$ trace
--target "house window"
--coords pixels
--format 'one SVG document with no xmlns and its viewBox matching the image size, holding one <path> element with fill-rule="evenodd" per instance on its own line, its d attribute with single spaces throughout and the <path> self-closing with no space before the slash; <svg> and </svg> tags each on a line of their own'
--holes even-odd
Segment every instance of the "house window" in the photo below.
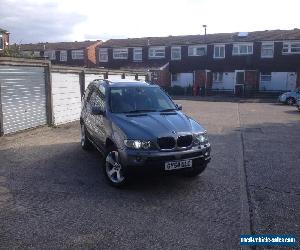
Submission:
<svg viewBox="0 0 300 250">
<path fill-rule="evenodd" d="M 264 58 L 272 58 L 274 53 L 274 43 L 262 43 L 261 48 L 261 57 Z"/>
<path fill-rule="evenodd" d="M 0 50 L 4 49 L 4 45 L 2 35 L 0 35 Z"/>
<path fill-rule="evenodd" d="M 283 48 L 282 53 L 285 54 L 296 54 L 300 53 L 300 42 L 284 42 L 283 44 Z"/>
<path fill-rule="evenodd" d="M 206 55 L 207 47 L 206 45 L 197 45 L 193 46 L 189 46 L 188 49 L 188 56 L 204 56 Z"/>
<path fill-rule="evenodd" d="M 46 57 L 50 60 L 55 60 L 56 58 L 55 51 L 53 50 L 48 50 L 50 51 L 45 51 L 44 53 L 44 57 Z"/>
<path fill-rule="evenodd" d="M 33 54 L 34 57 L 40 57 L 40 51 L 34 51 Z"/>
<path fill-rule="evenodd" d="M 213 75 L 213 81 L 216 82 L 222 82 L 223 80 L 223 72 L 214 72 Z"/>
<path fill-rule="evenodd" d="M 272 78 L 272 76 L 271 72 L 262 72 L 260 76 L 260 81 L 263 82 L 271 82 Z"/>
<path fill-rule="evenodd" d="M 225 58 L 225 45 L 214 45 L 214 58 Z"/>
<path fill-rule="evenodd" d="M 134 48 L 133 51 L 133 60 L 136 61 L 142 61 L 142 48 Z"/>
<path fill-rule="evenodd" d="M 76 60 L 80 60 L 84 59 L 84 51 L 82 50 L 72 50 L 71 54 L 72 58 L 72 59 Z"/>
<path fill-rule="evenodd" d="M 181 47 L 171 47 L 171 60 L 181 60 Z"/>
<path fill-rule="evenodd" d="M 99 50 L 99 61 L 102 62 L 108 62 L 108 49 L 106 48 L 102 48 L 100 49 Z"/>
<path fill-rule="evenodd" d="M 172 73 L 172 76 L 171 74 L 172 81 L 177 81 L 178 79 L 178 75 L 176 73 Z"/>
<path fill-rule="evenodd" d="M 165 47 L 150 47 L 149 50 L 149 56 L 147 57 L 152 58 L 165 58 Z"/>
<path fill-rule="evenodd" d="M 233 44 L 233 50 L 232 55 L 249 55 L 253 54 L 253 44 L 251 43 L 247 44 Z"/>
<path fill-rule="evenodd" d="M 67 61 L 67 51 L 66 50 L 62 50 L 61 52 L 60 50 L 60 61 Z"/>
<path fill-rule="evenodd" d="M 128 49 L 126 48 L 122 48 L 118 49 L 113 49 L 113 59 L 128 59 Z"/>
</svg>

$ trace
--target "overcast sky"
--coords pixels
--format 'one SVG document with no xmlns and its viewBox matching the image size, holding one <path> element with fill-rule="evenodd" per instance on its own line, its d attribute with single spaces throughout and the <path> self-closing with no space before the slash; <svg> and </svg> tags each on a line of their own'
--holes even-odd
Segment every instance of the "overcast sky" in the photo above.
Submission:
<svg viewBox="0 0 300 250">
<path fill-rule="evenodd" d="M 245 1 L 241 0 L 142 0 L 60 0 L 0 0 L 0 28 L 7 29 L 11 34 L 11 42 L 19 43 L 87 40 L 134 37 L 197 34 L 204 34 L 202 24 L 208 24 L 207 33 L 246 31 L 273 29 L 287 29 L 300 28 L 300 19 L 299 14 L 300 0 L 249 0 Z"/>
</svg>

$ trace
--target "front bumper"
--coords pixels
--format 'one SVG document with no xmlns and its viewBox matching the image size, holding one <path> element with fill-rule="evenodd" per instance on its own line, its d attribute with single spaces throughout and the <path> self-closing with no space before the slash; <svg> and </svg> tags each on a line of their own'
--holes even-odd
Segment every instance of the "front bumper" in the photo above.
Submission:
<svg viewBox="0 0 300 250">
<path fill-rule="evenodd" d="M 183 160 L 188 159 L 192 159 L 194 164 L 204 164 L 209 162 L 211 158 L 210 156 L 211 148 L 209 142 L 208 144 L 190 148 L 191 149 L 176 151 L 152 151 L 134 150 L 125 148 L 120 150 L 119 151 L 121 159 L 122 165 L 128 168 L 149 168 L 164 169 L 165 163 L 171 161 Z"/>
</svg>

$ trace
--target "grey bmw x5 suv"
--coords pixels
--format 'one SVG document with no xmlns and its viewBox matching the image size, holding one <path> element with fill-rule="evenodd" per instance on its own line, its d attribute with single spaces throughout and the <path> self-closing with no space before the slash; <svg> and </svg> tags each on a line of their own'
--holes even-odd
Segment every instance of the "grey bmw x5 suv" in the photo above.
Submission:
<svg viewBox="0 0 300 250">
<path fill-rule="evenodd" d="M 116 81 L 102 80 L 95 80 L 88 85 L 82 101 L 82 109 L 80 121 L 81 127 L 81 145 L 83 149 L 87 150 L 94 146 L 105 156 L 104 171 L 107 180 L 114 186 L 123 186 L 128 180 L 133 169 L 144 169 L 157 170 L 165 172 L 179 172 L 187 176 L 195 176 L 203 172 L 210 160 L 211 147 L 205 129 L 196 121 L 182 113 L 181 106 L 175 104 L 172 100 L 159 86 L 150 84 L 145 82 L 120 80 Z"/>
</svg>

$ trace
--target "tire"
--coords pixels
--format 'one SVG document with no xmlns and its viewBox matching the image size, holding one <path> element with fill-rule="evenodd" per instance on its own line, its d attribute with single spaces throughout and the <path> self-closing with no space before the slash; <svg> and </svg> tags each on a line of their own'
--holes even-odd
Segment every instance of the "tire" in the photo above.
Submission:
<svg viewBox="0 0 300 250">
<path fill-rule="evenodd" d="M 92 145 L 87 136 L 87 132 L 84 124 L 82 122 L 81 127 L 81 145 L 82 149 L 86 150 L 90 150 L 92 147 Z"/>
<path fill-rule="evenodd" d="M 106 154 L 105 157 L 103 166 L 104 168 L 104 173 L 107 180 L 109 184 L 115 187 L 121 187 L 125 186 L 128 182 L 128 175 L 126 170 L 122 165 L 120 161 L 119 153 L 116 147 L 114 146 L 113 146 L 108 149 Z"/>
<path fill-rule="evenodd" d="M 184 172 L 183 171 L 183 176 L 188 177 L 195 177 L 199 175 L 206 169 L 207 165 L 207 163 L 202 163 L 204 164 L 200 164 L 192 167 L 192 169 L 188 170 Z"/>
<path fill-rule="evenodd" d="M 295 103 L 295 99 L 291 97 L 289 97 L 286 101 L 287 105 L 294 105 Z"/>
</svg>

